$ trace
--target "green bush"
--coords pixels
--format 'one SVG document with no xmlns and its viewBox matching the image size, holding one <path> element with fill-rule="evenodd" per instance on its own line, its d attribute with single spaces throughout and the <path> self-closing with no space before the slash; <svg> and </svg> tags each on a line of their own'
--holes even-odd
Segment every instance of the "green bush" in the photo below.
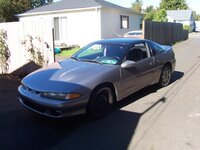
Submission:
<svg viewBox="0 0 200 150">
<path fill-rule="evenodd" d="M 183 28 L 184 30 L 188 30 L 188 32 L 192 32 L 192 28 L 188 25 L 184 25 Z"/>
</svg>

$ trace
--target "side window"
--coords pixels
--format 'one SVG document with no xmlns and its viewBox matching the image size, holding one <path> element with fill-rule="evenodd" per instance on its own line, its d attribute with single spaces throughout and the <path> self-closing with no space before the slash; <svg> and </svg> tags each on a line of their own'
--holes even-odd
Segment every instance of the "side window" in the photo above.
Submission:
<svg viewBox="0 0 200 150">
<path fill-rule="evenodd" d="M 163 52 L 163 50 L 161 46 L 158 44 L 153 42 L 151 43 L 150 43 L 153 55 L 155 55 Z"/>
<path fill-rule="evenodd" d="M 127 55 L 127 58 L 125 59 L 129 60 L 134 61 L 136 62 L 144 59 L 148 57 L 147 51 L 147 47 L 146 47 L 145 43 L 137 43 L 139 44 L 135 44 L 129 51 Z"/>
</svg>

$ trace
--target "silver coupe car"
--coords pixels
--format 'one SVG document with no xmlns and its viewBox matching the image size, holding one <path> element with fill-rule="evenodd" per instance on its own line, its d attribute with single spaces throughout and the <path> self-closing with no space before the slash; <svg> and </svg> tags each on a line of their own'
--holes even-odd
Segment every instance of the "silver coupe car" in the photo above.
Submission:
<svg viewBox="0 0 200 150">
<path fill-rule="evenodd" d="M 23 79 L 18 89 L 20 97 L 20 102 L 26 107 L 40 114 L 56 118 L 76 115 L 86 113 L 93 118 L 99 118 L 104 116 L 109 112 L 110 108 L 114 103 L 119 101 L 131 94 L 143 88 L 157 83 L 162 87 L 167 86 L 170 82 L 172 72 L 174 71 L 176 62 L 174 53 L 171 46 L 160 45 L 152 41 L 142 39 L 122 38 L 115 39 L 109 39 L 97 41 L 86 46 L 69 58 L 40 69 L 30 74 Z"/>
</svg>

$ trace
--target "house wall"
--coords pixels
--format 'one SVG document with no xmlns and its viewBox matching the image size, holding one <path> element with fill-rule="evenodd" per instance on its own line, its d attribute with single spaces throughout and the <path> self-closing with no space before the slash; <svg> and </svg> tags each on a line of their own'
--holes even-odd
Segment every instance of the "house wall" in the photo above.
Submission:
<svg viewBox="0 0 200 150">
<path fill-rule="evenodd" d="M 141 16 L 139 15 L 128 12 L 123 11 L 115 9 L 102 8 L 101 11 L 101 38 L 103 39 L 112 38 L 121 37 L 126 33 L 129 31 L 134 30 L 139 30 L 140 28 L 140 21 Z M 121 15 L 125 15 L 129 16 L 129 29 L 121 29 L 120 16 Z"/>
<path fill-rule="evenodd" d="M 175 21 L 178 23 L 183 23 L 181 24 L 186 25 L 190 26 L 191 22 L 190 24 L 190 21 Z"/>
<path fill-rule="evenodd" d="M 184 27 L 184 25 L 186 25 L 191 27 L 192 31 L 195 29 L 195 22 L 193 21 L 175 21 L 178 23 L 182 23 Z"/>
<path fill-rule="evenodd" d="M 52 27 L 53 25 L 53 18 L 56 17 L 65 17 L 67 18 L 67 22 L 65 26 L 62 26 L 66 28 L 62 30 L 64 31 L 65 37 L 63 41 L 56 41 L 56 44 L 59 44 L 64 43 L 68 45 L 78 45 L 83 46 L 93 41 L 101 39 L 100 28 L 100 13 L 99 9 L 88 9 L 90 10 L 72 11 L 66 11 L 66 12 L 50 14 L 33 16 L 23 17 L 20 18 L 20 21 L 24 21 L 42 20 L 51 20 L 52 22 Z"/>
<path fill-rule="evenodd" d="M 174 18 L 173 18 L 169 16 L 167 16 L 168 23 L 169 22 L 173 22 L 171 23 L 175 22 Z"/>
<path fill-rule="evenodd" d="M 196 25 L 195 31 L 198 32 L 200 32 L 200 21 L 195 21 Z"/>
<path fill-rule="evenodd" d="M 173 20 L 175 19 L 169 16 L 167 16 L 168 22 L 182 23 L 184 27 L 184 25 L 186 25 L 190 26 L 194 31 L 195 27 L 195 26 L 193 17 L 191 16 L 190 20 Z"/>
</svg>

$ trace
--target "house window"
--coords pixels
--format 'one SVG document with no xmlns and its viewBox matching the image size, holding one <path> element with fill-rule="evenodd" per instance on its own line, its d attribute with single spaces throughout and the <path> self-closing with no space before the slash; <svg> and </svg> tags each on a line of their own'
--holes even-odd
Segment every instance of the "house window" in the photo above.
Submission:
<svg viewBox="0 0 200 150">
<path fill-rule="evenodd" d="M 129 16 L 123 15 L 120 16 L 121 28 L 124 29 L 129 29 Z"/>
<path fill-rule="evenodd" d="M 67 28 L 67 17 L 55 17 L 54 20 L 54 39 L 57 41 L 64 41 L 66 40 Z"/>
<path fill-rule="evenodd" d="M 54 38 L 55 40 L 59 40 L 59 19 L 60 18 L 56 17 L 54 19 Z"/>
</svg>

